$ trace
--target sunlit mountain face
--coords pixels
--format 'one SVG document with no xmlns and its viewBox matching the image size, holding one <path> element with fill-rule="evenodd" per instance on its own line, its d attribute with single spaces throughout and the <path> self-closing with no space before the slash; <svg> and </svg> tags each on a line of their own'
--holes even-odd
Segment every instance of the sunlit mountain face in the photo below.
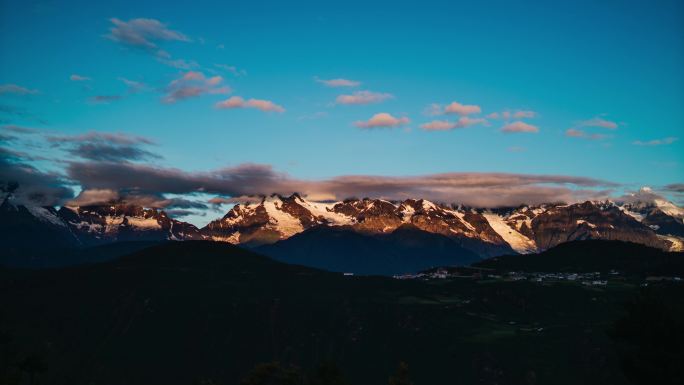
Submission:
<svg viewBox="0 0 684 385">
<path fill-rule="evenodd" d="M 682 367 L 653 357 L 684 357 L 680 342 L 638 345 L 648 340 L 681 341 L 681 334 L 661 335 L 681 326 L 681 286 L 684 227 L 684 3 L 678 0 L 478 1 L 228 1 L 118 2 L 0 0 L 0 287 L 0 333 L 0 362 L 0 383 L 339 384 L 439 384 L 453 382 L 445 367 L 463 375 L 463 384 L 622 383 L 679 383 Z M 160 356 L 160 367 L 132 368 L 138 358 Z M 80 316 L 95 317 L 97 326 L 74 320 Z M 656 331 L 634 325 L 660 325 Z M 77 291 L 93 295 L 76 300 Z"/>
</svg>

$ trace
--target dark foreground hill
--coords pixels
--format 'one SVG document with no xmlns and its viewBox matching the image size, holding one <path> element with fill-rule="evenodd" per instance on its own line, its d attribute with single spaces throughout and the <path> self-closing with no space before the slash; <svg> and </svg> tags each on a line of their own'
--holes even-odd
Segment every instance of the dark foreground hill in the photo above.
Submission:
<svg viewBox="0 0 684 385">
<path fill-rule="evenodd" d="M 627 283 L 592 289 L 577 284 L 539 285 L 528 282 L 504 282 L 467 280 L 403 281 L 380 277 L 352 277 L 278 262 L 231 245 L 191 241 L 167 243 L 142 250 L 115 261 L 71 268 L 40 270 L 0 270 L 0 384 L 27 384 L 31 373 L 35 374 L 34 384 L 236 384 L 259 363 L 278 361 L 284 366 L 311 368 L 326 362 L 336 365 L 352 385 L 384 384 L 402 360 L 408 364 L 412 381 L 417 385 L 444 384 L 627 384 L 609 333 L 614 322 L 625 314 L 623 303 L 635 296 L 638 286 Z"/>
<path fill-rule="evenodd" d="M 477 262 L 472 266 L 505 271 L 550 272 L 606 272 L 614 270 L 633 275 L 645 276 L 649 275 L 660 276 L 684 276 L 684 253 L 668 252 L 638 244 L 626 242 L 597 240 L 587 240 L 564 243 L 544 252 L 536 254 L 501 256 Z"/>
</svg>

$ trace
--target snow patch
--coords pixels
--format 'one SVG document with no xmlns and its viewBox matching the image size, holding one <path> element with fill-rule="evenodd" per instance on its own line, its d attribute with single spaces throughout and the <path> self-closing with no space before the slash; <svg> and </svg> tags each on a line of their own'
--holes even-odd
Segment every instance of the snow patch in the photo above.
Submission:
<svg viewBox="0 0 684 385">
<path fill-rule="evenodd" d="M 161 226 L 157 220 L 157 219 L 153 218 L 131 217 L 127 217 L 128 224 L 132 226 L 138 228 L 142 230 L 150 230 L 161 229 Z"/>
<path fill-rule="evenodd" d="M 66 225 L 62 220 L 49 210 L 43 207 L 37 206 L 26 206 L 27 210 L 35 217 L 42 221 L 50 223 L 58 226 L 65 227 Z"/>
<path fill-rule="evenodd" d="M 303 231 L 304 230 L 300 220 L 287 213 L 282 210 L 282 201 L 277 198 L 270 198 L 264 201 L 263 205 L 269 217 L 269 223 L 275 226 L 275 229 L 280 232 L 283 238 L 287 238 Z"/>
<path fill-rule="evenodd" d="M 658 235 L 658 238 L 672 242 L 671 243 L 671 247 L 670 245 L 669 251 L 675 252 L 679 252 L 684 251 L 684 239 L 679 237 L 672 236 L 666 235 Z"/>
<path fill-rule="evenodd" d="M 592 228 L 596 228 L 596 225 L 591 223 L 584 220 L 577 220 L 576 223 L 578 225 L 585 224 L 590 227 Z"/>
<path fill-rule="evenodd" d="M 496 214 L 489 212 L 482 214 L 494 231 L 498 234 L 510 245 L 512 249 L 519 253 L 530 253 L 536 251 L 536 246 L 534 242 L 508 225 L 503 218 Z"/>
<path fill-rule="evenodd" d="M 350 225 L 355 223 L 355 218 L 339 213 L 333 212 L 332 209 L 336 203 L 327 204 L 308 201 L 300 198 L 296 198 L 296 202 L 307 210 L 316 217 L 322 217 L 331 225 L 337 226 L 344 225 Z"/>
</svg>

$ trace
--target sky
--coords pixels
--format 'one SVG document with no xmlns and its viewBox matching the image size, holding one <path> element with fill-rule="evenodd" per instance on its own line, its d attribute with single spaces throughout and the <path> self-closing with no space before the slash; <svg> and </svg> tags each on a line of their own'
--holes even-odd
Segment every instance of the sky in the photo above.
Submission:
<svg viewBox="0 0 684 385">
<path fill-rule="evenodd" d="M 346 195 L 400 198 L 412 195 L 467 204 L 507 205 L 529 200 L 572 200 L 622 194 L 648 185 L 671 199 L 681 200 L 684 165 L 684 5 L 682 1 L 420 1 L 344 1 L 207 1 L 179 2 L 1 1 L 0 6 L 0 157 L 0 179 L 21 181 L 19 191 L 50 204 L 64 204 L 76 194 L 80 203 L 111 197 L 138 199 L 200 224 L 220 215 L 225 206 L 209 205 L 241 195 L 300 192 L 317 199 L 342 199 Z"/>
</svg>

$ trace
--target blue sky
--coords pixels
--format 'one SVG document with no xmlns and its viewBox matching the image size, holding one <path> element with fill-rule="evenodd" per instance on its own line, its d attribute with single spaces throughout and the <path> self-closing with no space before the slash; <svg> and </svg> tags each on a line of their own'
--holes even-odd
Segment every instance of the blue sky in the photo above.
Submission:
<svg viewBox="0 0 684 385">
<path fill-rule="evenodd" d="M 36 128 L 53 134 L 77 135 L 92 131 L 136 135 L 155 141 L 146 148 L 162 157 L 144 160 L 156 166 L 198 172 L 250 163 L 266 164 L 299 180 L 317 180 L 345 175 L 407 176 L 453 172 L 488 172 L 582 176 L 615 182 L 628 189 L 644 185 L 662 186 L 684 180 L 684 4 L 680 1 L 576 1 L 560 4 L 543 1 L 419 2 L 280 2 L 276 1 L 212 2 L 56 2 L 0 1 L 0 85 L 16 85 L 31 92 L 20 93 L 5 88 L 0 97 L 3 124 Z M 344 104 L 336 102 L 338 96 L 367 92 L 376 103 Z M 250 99 L 269 101 L 285 109 L 281 112 L 250 108 Z M 199 86 L 199 96 L 169 100 L 170 92 Z M 60 149 L 50 146 L 37 150 L 24 140 L 15 146 L 27 152 L 56 153 Z M 321 80 L 344 79 L 361 84 L 351 87 L 330 87 Z M 32 163 L 43 169 L 60 169 L 58 162 L 37 160 Z M 444 113 L 452 102 L 480 109 L 450 109 L 461 113 Z M 215 104 L 233 97 L 236 108 L 217 108 Z M 384 113 L 375 124 L 393 127 L 365 127 L 373 115 Z M 428 130 L 431 121 L 441 121 L 442 130 Z M 148 19 L 145 29 L 135 25 L 137 19 Z"/>
</svg>

